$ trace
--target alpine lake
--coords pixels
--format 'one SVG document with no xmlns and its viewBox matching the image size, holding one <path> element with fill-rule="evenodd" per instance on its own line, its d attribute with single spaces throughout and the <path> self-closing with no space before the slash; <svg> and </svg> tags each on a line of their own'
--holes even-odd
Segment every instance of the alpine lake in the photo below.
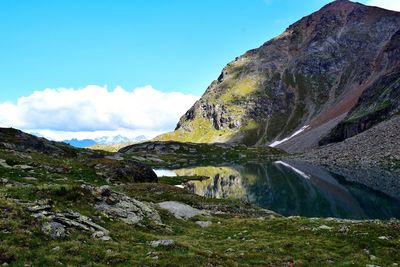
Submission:
<svg viewBox="0 0 400 267">
<path fill-rule="evenodd" d="M 363 171 L 355 171 L 345 175 L 330 171 L 325 168 L 298 161 L 267 161 L 263 163 L 255 163 L 247 162 L 215 166 L 195 166 L 187 168 L 167 169 L 155 169 L 157 175 L 164 178 L 169 177 L 191 176 L 204 177 L 204 179 L 188 181 L 177 186 L 185 188 L 198 195 L 213 198 L 227 198 L 252 203 L 260 207 L 271 210 L 285 216 L 320 217 L 331 217 L 347 219 L 381 219 L 400 218 L 400 199 L 395 197 L 395 193 L 382 192 L 355 181 L 355 177 L 369 180 L 368 173 Z"/>
</svg>

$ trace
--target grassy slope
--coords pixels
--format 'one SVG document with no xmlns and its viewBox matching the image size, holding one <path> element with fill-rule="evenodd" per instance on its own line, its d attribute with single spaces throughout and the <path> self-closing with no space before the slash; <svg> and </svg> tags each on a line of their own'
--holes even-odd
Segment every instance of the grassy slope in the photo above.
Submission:
<svg viewBox="0 0 400 267">
<path fill-rule="evenodd" d="M 138 142 L 120 142 L 122 143 L 110 144 L 99 144 L 93 145 L 87 148 L 90 149 L 95 150 L 99 150 L 111 152 L 116 152 L 122 148 L 136 143 Z"/>
<path fill-rule="evenodd" d="M 18 267 L 24 264 L 55 266 L 60 264 L 81 265 L 95 264 L 101 266 L 111 265 L 192 266 L 204 266 L 208 263 L 224 266 L 257 266 L 276 265 L 281 266 L 292 258 L 298 266 L 350 265 L 361 266 L 368 264 L 376 264 L 387 266 L 400 261 L 398 251 L 400 247 L 399 223 L 362 222 L 355 223 L 299 218 L 251 218 L 244 216 L 198 216 L 186 222 L 176 219 L 166 212 L 162 212 L 163 222 L 169 225 L 173 231 L 155 227 L 133 227 L 120 222 L 101 218 L 101 224 L 110 230 L 113 241 L 103 242 L 91 238 L 89 233 L 73 230 L 69 236 L 61 240 L 51 240 L 41 235 L 37 222 L 22 209 L 0 197 L 0 207 L 3 211 L 0 227 L 1 231 L 0 261 L 7 261 Z M 194 204 L 203 202 L 204 200 L 187 194 L 181 190 L 164 186 L 141 184 L 124 190 L 137 198 L 154 200 L 153 196 L 142 195 L 146 188 L 158 194 L 158 200 L 177 200 Z M 153 248 L 148 245 L 149 240 L 172 239 L 177 241 L 173 246 Z M 82 213 L 94 215 L 91 209 L 80 204 L 81 200 L 71 200 L 67 203 L 70 208 L 80 208 Z M 202 229 L 193 222 L 200 219 L 213 221 L 213 226 Z M 318 229 L 322 225 L 331 226 L 331 230 Z M 380 240 L 379 236 L 390 236 L 391 240 Z M 372 261 L 366 251 L 379 258 Z M 345 227 L 349 228 L 348 233 L 339 231 Z M 72 187 L 67 192 L 77 189 Z M 49 187 L 48 192 L 53 192 Z"/>
<path fill-rule="evenodd" d="M 225 200 L 208 199 L 193 195 L 186 191 L 167 184 L 128 184 L 112 188 L 143 201 L 156 202 L 168 200 L 180 201 L 198 208 L 205 208 L 225 211 L 223 215 L 200 215 L 188 221 L 178 220 L 165 211 L 160 211 L 163 222 L 170 227 L 166 228 L 149 224 L 145 227 L 130 226 L 97 213 L 92 206 L 94 199 L 79 186 L 83 182 L 100 185 L 105 183 L 104 179 L 88 168 L 78 159 L 55 158 L 51 156 L 37 153 L 23 154 L 0 149 L 0 157 L 10 165 L 23 163 L 34 166 L 33 170 L 20 170 L 0 167 L 0 177 L 26 184 L 24 187 L 0 186 L 0 263 L 6 262 L 13 266 L 22 266 L 26 264 L 36 266 L 76 265 L 171 266 L 204 266 L 208 263 L 223 266 L 255 266 L 276 265 L 281 266 L 292 258 L 298 266 L 320 266 L 331 264 L 340 266 L 374 264 L 387 266 L 400 261 L 400 227 L 399 222 L 342 222 L 320 219 L 265 217 L 258 209 L 246 204 Z M 110 230 L 112 241 L 104 242 L 92 238 L 90 233 L 72 229 L 66 239 L 52 240 L 43 235 L 40 230 L 41 221 L 30 216 L 27 210 L 13 202 L 14 198 L 26 201 L 51 199 L 55 211 L 68 208 L 79 212 L 92 218 L 97 223 Z M 169 247 L 152 248 L 147 242 L 161 239 L 175 239 L 177 243 Z M 208 228 L 202 228 L 195 224 L 195 220 L 209 220 L 214 223 Z M 378 258 L 372 261 L 367 254 L 366 250 Z M 329 230 L 319 229 L 322 224 L 333 228 Z M 378 236 L 388 236 L 390 240 L 380 240 Z M 34 176 L 37 180 L 23 179 L 27 176 Z M 347 226 L 349 231 L 341 231 Z"/>
<path fill-rule="evenodd" d="M 163 141 L 170 141 L 170 140 L 182 142 L 208 143 L 221 142 L 226 142 L 232 139 L 239 133 L 251 133 L 253 129 L 257 129 L 261 127 L 258 123 L 251 119 L 242 120 L 246 112 L 244 104 L 239 104 L 248 100 L 250 97 L 262 90 L 262 84 L 263 78 L 259 75 L 241 75 L 248 62 L 246 59 L 229 63 L 225 70 L 225 74 L 224 81 L 218 85 L 218 89 L 216 93 L 210 93 L 203 96 L 209 104 L 216 105 L 225 107 L 225 117 L 229 117 L 235 121 L 241 121 L 241 126 L 232 129 L 227 126 L 219 129 L 215 128 L 211 119 L 208 119 L 199 114 L 191 121 L 185 121 L 189 126 L 190 130 L 185 130 L 181 128 L 172 132 L 164 134 L 156 138 L 156 140 Z"/>
</svg>

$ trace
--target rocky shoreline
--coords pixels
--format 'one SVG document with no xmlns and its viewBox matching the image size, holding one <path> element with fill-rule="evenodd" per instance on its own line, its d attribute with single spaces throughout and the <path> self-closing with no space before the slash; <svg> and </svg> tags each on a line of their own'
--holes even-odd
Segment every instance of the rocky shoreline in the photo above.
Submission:
<svg viewBox="0 0 400 267">
<path fill-rule="evenodd" d="M 391 171 L 400 172 L 398 164 L 400 161 L 400 116 L 396 116 L 389 120 L 383 122 L 368 130 L 355 136 L 338 143 L 329 144 L 313 150 L 297 155 L 292 157 L 324 165 L 364 167 L 365 168 L 382 167 Z"/>
<path fill-rule="evenodd" d="M 338 174 L 346 178 L 346 180 L 363 184 L 374 189 L 388 194 L 397 198 L 400 194 L 400 189 L 398 186 L 400 179 L 400 135 L 400 116 L 396 116 L 389 120 L 383 122 L 364 132 L 338 143 L 329 144 L 313 150 L 300 154 L 294 154 L 285 158 L 289 160 L 298 160 L 312 163 L 323 167 L 334 173 Z"/>
</svg>

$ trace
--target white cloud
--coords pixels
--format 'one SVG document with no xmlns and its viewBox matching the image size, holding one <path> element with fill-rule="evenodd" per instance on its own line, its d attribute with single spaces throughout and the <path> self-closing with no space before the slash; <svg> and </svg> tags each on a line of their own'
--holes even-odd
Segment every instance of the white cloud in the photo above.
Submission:
<svg viewBox="0 0 400 267">
<path fill-rule="evenodd" d="M 398 0 L 369 0 L 367 3 L 368 5 L 381 7 L 387 9 L 398 11 L 400 11 L 400 1 Z"/>
<path fill-rule="evenodd" d="M 169 130 L 159 130 L 137 129 L 133 130 L 127 129 L 121 129 L 106 131 L 57 131 L 45 129 L 29 129 L 31 130 L 26 130 L 26 132 L 52 140 L 61 141 L 73 139 L 83 140 L 84 139 L 94 139 L 98 138 L 107 137 L 111 139 L 116 136 L 121 135 L 121 136 L 133 139 L 138 136 L 143 135 L 150 139 L 155 137 Z"/>
<path fill-rule="evenodd" d="M 64 88 L 54 89 L 46 89 L 42 91 L 36 91 L 30 95 L 19 98 L 16 104 L 10 103 L 0 103 L 0 127 L 12 127 L 39 134 L 55 140 L 64 140 L 66 136 L 80 139 L 96 137 L 109 134 L 124 134 L 129 137 L 143 134 L 148 136 L 163 132 L 172 130 L 180 117 L 187 111 L 199 97 L 178 92 L 171 92 L 165 93 L 148 86 L 129 91 L 119 87 L 110 91 L 105 87 L 90 85 L 82 89 L 68 89 Z"/>
</svg>

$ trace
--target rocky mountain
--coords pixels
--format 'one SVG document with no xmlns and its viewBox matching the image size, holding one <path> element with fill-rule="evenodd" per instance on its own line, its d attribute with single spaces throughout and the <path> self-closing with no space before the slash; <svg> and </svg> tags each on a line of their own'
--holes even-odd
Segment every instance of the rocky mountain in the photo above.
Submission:
<svg viewBox="0 0 400 267">
<path fill-rule="evenodd" d="M 400 75 L 400 13 L 360 4 L 345 0 L 337 0 L 288 27 L 282 34 L 237 58 L 225 67 L 217 80 L 213 81 L 201 98 L 181 118 L 174 132 L 159 136 L 157 140 L 169 140 L 211 143 L 215 142 L 242 143 L 253 146 L 277 146 L 289 152 L 299 152 L 325 144 L 340 141 L 364 131 L 374 125 L 399 113 L 400 107 L 399 79 Z"/>
</svg>

